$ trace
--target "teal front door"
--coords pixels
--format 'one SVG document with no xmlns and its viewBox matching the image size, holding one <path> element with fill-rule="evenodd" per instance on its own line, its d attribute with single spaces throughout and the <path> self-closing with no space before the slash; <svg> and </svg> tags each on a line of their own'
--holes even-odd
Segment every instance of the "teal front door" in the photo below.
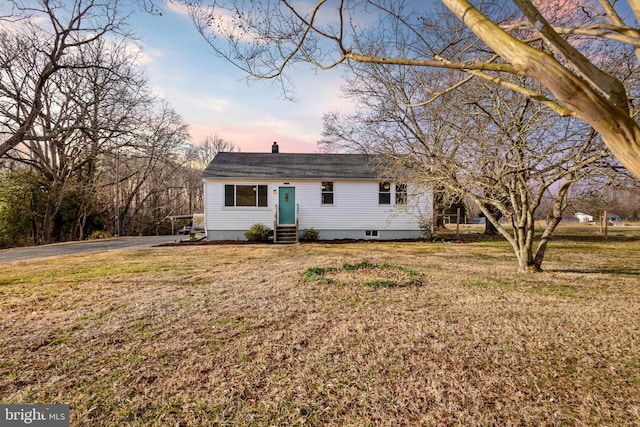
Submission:
<svg viewBox="0 0 640 427">
<path fill-rule="evenodd" d="M 278 223 L 280 225 L 291 225 L 295 224 L 295 187 L 279 187 L 279 197 L 278 210 L 279 208 L 278 217 L 279 218 Z"/>
</svg>

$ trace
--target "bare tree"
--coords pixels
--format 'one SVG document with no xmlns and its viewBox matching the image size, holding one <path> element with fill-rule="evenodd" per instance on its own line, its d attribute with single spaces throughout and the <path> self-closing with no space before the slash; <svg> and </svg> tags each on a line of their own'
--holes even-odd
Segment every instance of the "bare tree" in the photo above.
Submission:
<svg viewBox="0 0 640 427">
<path fill-rule="evenodd" d="M 437 97 L 459 87 L 471 79 L 484 79 L 544 104 L 561 115 L 573 117 L 589 123 L 601 136 L 614 155 L 634 174 L 640 178 L 640 127 L 636 121 L 633 102 L 638 85 L 630 86 L 621 74 L 629 70 L 605 69 L 606 63 L 615 63 L 619 57 L 627 58 L 632 70 L 637 69 L 637 57 L 630 62 L 632 56 L 640 57 L 640 33 L 634 23 L 640 16 L 640 0 L 627 0 L 628 14 L 622 14 L 622 2 L 602 0 L 582 4 L 581 0 L 564 0 L 557 2 L 536 2 L 537 7 L 529 0 L 514 0 L 508 2 L 441 0 L 452 14 L 440 14 L 432 3 L 383 0 L 346 0 L 336 3 L 320 0 L 313 4 L 283 0 L 248 1 L 240 0 L 210 0 L 205 7 L 199 2 L 181 0 L 188 5 L 196 26 L 218 54 L 228 59 L 252 77 L 278 79 L 287 85 L 286 69 L 302 61 L 324 69 L 355 62 L 416 67 L 433 67 L 457 70 L 448 87 L 432 94 Z M 509 76 L 526 76 L 539 82 L 544 91 L 504 77 Z M 376 48 L 360 41 L 374 38 L 379 42 Z M 589 55 L 594 46 L 601 50 L 597 56 Z M 450 16 L 456 17 L 463 25 L 455 26 Z M 438 14 L 438 21 L 427 18 Z"/>
<path fill-rule="evenodd" d="M 637 186 L 625 186 L 623 185 L 619 187 L 615 187 L 611 189 L 613 202 L 606 208 L 611 212 L 613 212 L 621 216 L 624 220 L 637 221 L 640 219 L 640 188 Z"/>
<path fill-rule="evenodd" d="M 216 135 L 206 137 L 200 142 L 191 144 L 186 147 L 185 160 L 182 167 L 181 177 L 182 187 L 185 189 L 186 195 L 185 203 L 179 209 L 186 210 L 186 213 L 201 212 L 204 208 L 203 190 L 204 191 L 201 179 L 202 170 L 206 167 L 216 154 L 220 152 L 229 152 L 236 151 L 237 147 L 232 143 L 215 134 Z"/>
<path fill-rule="evenodd" d="M 76 194 L 77 209 L 77 237 L 81 239 L 85 236 L 85 225 L 89 216 L 104 210 L 104 197 L 96 197 L 96 194 L 104 194 L 104 177 L 109 175 L 102 166 L 104 157 L 115 158 L 121 144 L 135 134 L 148 105 L 155 100 L 148 91 L 146 79 L 140 70 L 135 67 L 136 53 L 125 45 L 107 45 L 103 40 L 84 48 L 84 55 L 90 58 L 89 62 L 99 64 L 99 67 L 93 67 L 73 72 L 83 84 L 85 96 L 77 99 L 85 112 L 82 123 L 78 128 L 83 149 L 82 163 L 78 167 L 74 182 Z"/>
<path fill-rule="evenodd" d="M 238 150 L 233 143 L 225 140 L 216 134 L 216 135 L 206 137 L 200 142 L 196 144 L 193 144 L 188 154 L 188 158 L 200 163 L 200 166 L 206 167 L 216 154 L 220 152 L 232 152 Z"/>
<path fill-rule="evenodd" d="M 178 175 L 186 160 L 188 131 L 179 116 L 165 103 L 150 96 L 144 76 L 135 66 L 136 53 L 132 51 L 126 25 L 126 9 L 133 4 L 116 0 L 79 0 L 22 2 L 17 0 L 9 3 L 0 4 L 0 18 L 13 21 L 0 34 L 0 139 L 3 143 L 4 162 L 14 167 L 19 164 L 39 180 L 37 186 L 46 200 L 34 207 L 35 243 L 47 243 L 59 239 L 85 237 L 89 217 L 117 217 L 116 234 L 124 234 L 132 223 L 136 232 L 153 232 L 166 213 L 187 199 Z M 92 225 L 106 231 L 110 221 L 98 221 Z M 143 1 L 143 6 L 153 8 L 153 1 Z"/>
<path fill-rule="evenodd" d="M 119 156 L 118 176 L 114 178 L 120 181 L 115 197 L 121 200 L 117 213 L 120 230 L 116 230 L 119 235 L 128 234 L 130 224 L 135 222 L 146 210 L 150 209 L 152 221 L 160 221 L 170 214 L 171 209 L 162 210 L 158 203 L 158 194 L 171 191 L 176 185 L 171 185 L 184 161 L 181 157 L 189 137 L 187 126 L 179 116 L 164 100 L 148 106 L 148 113 L 139 124 L 139 128 L 121 149 Z M 138 231 L 143 232 L 142 227 L 138 225 Z"/>
<path fill-rule="evenodd" d="M 18 0 L 9 0 L 0 11 L 3 20 L 12 19 L 19 22 L 9 31 L 0 32 L 0 38 L 8 45 L 13 45 L 16 49 L 4 49 L 4 53 L 0 59 L 0 85 L 1 101 L 12 114 L 13 126 L 0 128 L 0 135 L 4 136 L 0 146 L 0 157 L 28 138 L 38 118 L 42 114 L 45 92 L 50 80 L 62 70 L 97 67 L 101 64 L 88 63 L 85 56 L 79 54 L 85 47 L 109 35 L 128 36 L 127 16 L 121 12 L 123 6 L 119 0 L 75 0 L 64 2 L 41 0 L 26 3 Z M 17 92 L 13 90 L 22 78 L 15 74 L 15 62 L 22 57 L 21 51 L 26 51 L 28 55 L 39 54 L 38 60 L 28 72 L 29 80 L 28 86 L 24 85 Z M 39 22 L 42 18 L 46 23 Z"/>
<path fill-rule="evenodd" d="M 387 154 L 389 177 L 402 173 L 415 185 L 437 189 L 451 201 L 470 199 L 499 233 L 509 241 L 517 258 L 519 272 L 540 271 L 547 246 L 566 206 L 566 194 L 573 182 L 606 167 L 608 154 L 599 137 L 586 125 L 574 119 L 560 117 L 544 106 L 506 90 L 483 84 L 469 85 L 465 94 L 454 92 L 443 95 L 436 101 L 409 106 L 409 101 L 415 98 L 416 83 L 434 78 L 433 73 L 425 73 L 406 67 L 361 64 L 353 69 L 354 77 L 349 80 L 345 92 L 357 101 L 358 113 L 346 117 L 327 115 L 325 122 L 325 144 L 342 147 L 353 150 Z M 536 237 L 536 214 L 543 201 L 551 197 L 548 221 Z"/>
<path fill-rule="evenodd" d="M 97 39 L 68 55 L 78 56 L 72 60 L 78 67 L 65 68 L 52 75 L 42 87 L 40 98 L 41 107 L 28 133 L 24 135 L 23 142 L 4 154 L 9 159 L 26 165 L 42 174 L 42 184 L 47 190 L 46 209 L 42 217 L 42 242 L 49 243 L 54 239 L 54 222 L 64 198 L 72 186 L 78 200 L 78 237 L 84 237 L 84 223 L 91 212 L 90 205 L 96 208 L 93 195 L 99 174 L 97 163 L 100 155 L 111 150 L 123 134 L 132 133 L 138 122 L 135 116 L 149 99 L 144 89 L 146 83 L 134 65 L 135 56 L 123 45 L 108 44 L 102 39 Z M 38 84 L 39 74 L 32 71 L 47 61 L 26 39 L 25 49 L 19 51 L 9 70 L 1 94 L 9 99 L 14 93 L 16 100 L 24 92 Z M 21 127 L 20 112 L 27 112 L 29 107 L 20 102 L 0 104 L 0 115 L 6 128 Z M 3 53 L 22 45 L 23 38 L 14 37 L 14 46 L 4 46 Z"/>
</svg>

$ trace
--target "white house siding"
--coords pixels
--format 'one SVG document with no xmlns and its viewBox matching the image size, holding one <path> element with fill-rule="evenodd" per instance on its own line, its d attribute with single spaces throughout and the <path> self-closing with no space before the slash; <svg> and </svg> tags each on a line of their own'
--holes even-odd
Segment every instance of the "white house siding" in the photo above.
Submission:
<svg viewBox="0 0 640 427">
<path fill-rule="evenodd" d="M 252 224 L 261 223 L 273 229 L 275 206 L 278 201 L 278 195 L 273 193 L 281 186 L 295 187 L 296 201 L 299 208 L 299 229 L 313 228 L 319 231 L 321 239 L 354 238 L 365 239 L 365 230 L 377 231 L 379 239 L 416 238 L 421 236 L 419 224 L 420 217 L 430 221 L 432 214 L 432 201 L 430 192 L 423 194 L 416 198 L 409 184 L 409 201 L 407 205 L 395 206 L 395 184 L 391 186 L 391 205 L 379 205 L 379 181 L 334 180 L 334 204 L 325 206 L 321 202 L 321 181 L 235 181 L 206 179 L 205 184 L 205 221 L 208 240 L 244 239 L 244 233 Z M 249 185 L 268 185 L 268 207 L 224 207 L 224 184 Z"/>
<path fill-rule="evenodd" d="M 264 181 L 229 181 L 205 180 L 204 188 L 205 220 L 205 225 L 208 240 L 246 240 L 244 234 L 253 224 L 261 223 L 272 229 L 273 225 L 274 205 L 272 192 L 275 187 Z M 226 184 L 243 185 L 269 185 L 268 192 L 268 207 L 224 207 L 224 188 Z"/>
</svg>

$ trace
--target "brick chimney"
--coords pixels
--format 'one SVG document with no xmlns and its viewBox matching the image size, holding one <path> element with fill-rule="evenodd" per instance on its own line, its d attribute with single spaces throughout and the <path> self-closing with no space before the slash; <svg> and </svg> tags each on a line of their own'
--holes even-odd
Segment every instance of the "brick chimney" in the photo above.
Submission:
<svg viewBox="0 0 640 427">
<path fill-rule="evenodd" d="M 272 153 L 279 153 L 279 147 L 277 143 L 278 142 L 273 142 L 272 147 Z"/>
</svg>

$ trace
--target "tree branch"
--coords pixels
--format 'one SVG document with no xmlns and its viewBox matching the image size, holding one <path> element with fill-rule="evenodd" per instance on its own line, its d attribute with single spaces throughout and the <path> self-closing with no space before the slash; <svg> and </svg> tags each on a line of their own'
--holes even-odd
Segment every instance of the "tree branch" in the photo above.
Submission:
<svg viewBox="0 0 640 427">
<path fill-rule="evenodd" d="M 579 73 L 586 79 L 616 106 L 624 111 L 628 111 L 629 107 L 626 93 L 626 89 L 619 80 L 610 75 L 603 72 L 591 62 L 581 53 L 564 39 L 558 35 L 538 10 L 532 4 L 529 0 L 513 0 L 530 22 L 540 33 L 546 41 L 572 65 L 576 68 Z"/>
<path fill-rule="evenodd" d="M 439 60 L 414 59 L 408 58 L 378 57 L 348 52 L 343 55 L 347 59 L 363 63 L 381 64 L 439 68 L 454 69 L 465 71 L 468 70 L 478 70 L 502 72 L 517 75 L 525 75 L 523 72 L 509 64 L 500 64 L 480 62 L 476 63 L 446 62 Z"/>
</svg>

